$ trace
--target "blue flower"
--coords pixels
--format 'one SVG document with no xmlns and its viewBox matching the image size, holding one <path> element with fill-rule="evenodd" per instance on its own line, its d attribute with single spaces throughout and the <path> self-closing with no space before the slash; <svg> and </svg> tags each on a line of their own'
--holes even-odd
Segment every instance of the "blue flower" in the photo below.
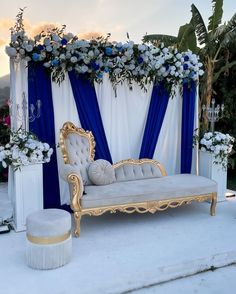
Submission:
<svg viewBox="0 0 236 294">
<path fill-rule="evenodd" d="M 189 61 L 189 56 L 185 55 L 184 57 L 184 61 Z"/>
<path fill-rule="evenodd" d="M 44 48 L 44 46 L 40 44 L 37 46 L 37 47 L 39 51 L 42 51 Z"/>
<path fill-rule="evenodd" d="M 37 53 L 33 53 L 32 55 L 32 59 L 35 61 L 39 61 L 40 57 L 41 56 Z"/>
<path fill-rule="evenodd" d="M 139 64 L 143 63 L 143 59 L 140 55 L 137 59 L 137 61 Z"/>
<path fill-rule="evenodd" d="M 98 79 L 102 79 L 103 75 L 103 74 L 104 73 L 100 72 L 96 75 Z"/>
<path fill-rule="evenodd" d="M 189 75 L 190 78 L 193 78 L 195 76 L 195 72 L 192 71 Z"/>
<path fill-rule="evenodd" d="M 51 62 L 53 66 L 58 66 L 59 64 L 59 60 L 57 59 L 53 59 L 55 60 L 51 60 L 53 61 Z"/>
<path fill-rule="evenodd" d="M 64 38 L 61 40 L 61 44 L 63 45 L 66 45 L 68 41 Z"/>
<path fill-rule="evenodd" d="M 95 71 L 99 69 L 100 68 L 98 64 L 94 61 L 92 61 L 91 64 L 92 67 Z"/>
<path fill-rule="evenodd" d="M 122 49 L 122 46 L 116 46 L 116 48 L 118 51 L 122 51 L 123 47 Z"/>
<path fill-rule="evenodd" d="M 104 72 L 108 73 L 110 70 L 108 67 L 105 67 L 104 70 Z"/>
<path fill-rule="evenodd" d="M 188 64 L 185 63 L 183 66 L 183 69 L 186 70 L 189 68 Z"/>
<path fill-rule="evenodd" d="M 169 64 L 165 64 L 164 66 L 165 66 L 166 70 L 167 72 L 169 68 Z"/>
<path fill-rule="evenodd" d="M 112 55 L 112 48 L 110 47 L 106 47 L 105 50 L 106 55 Z"/>
</svg>

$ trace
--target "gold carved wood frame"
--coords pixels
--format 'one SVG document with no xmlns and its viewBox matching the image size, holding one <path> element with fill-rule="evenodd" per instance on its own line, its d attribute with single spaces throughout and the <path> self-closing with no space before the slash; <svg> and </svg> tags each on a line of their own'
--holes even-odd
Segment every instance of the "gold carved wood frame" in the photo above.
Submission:
<svg viewBox="0 0 236 294">
<path fill-rule="evenodd" d="M 80 176 L 71 173 L 68 177 L 68 182 L 72 185 L 71 206 L 72 210 L 73 210 L 76 223 L 75 235 L 80 236 L 80 223 L 82 215 L 99 216 L 107 212 L 113 213 L 120 212 L 128 213 L 130 214 L 135 212 L 140 213 L 144 213 L 148 212 L 153 213 L 180 206 L 184 204 L 189 204 L 194 201 L 198 202 L 202 202 L 207 200 L 211 202 L 210 214 L 215 216 L 215 210 L 217 199 L 217 194 L 215 193 L 204 194 L 200 195 L 166 199 L 165 200 L 149 201 L 134 203 L 89 208 L 83 208 L 81 205 L 81 199 L 83 192 L 83 183 Z M 95 149 L 95 142 L 92 133 L 76 127 L 72 122 L 66 122 L 60 132 L 60 145 L 64 161 L 67 165 L 69 162 L 69 156 L 66 149 L 66 139 L 69 134 L 75 133 L 88 139 L 90 148 L 90 159 L 94 161 Z M 138 160 L 130 159 L 123 160 L 113 165 L 115 169 L 127 164 L 137 164 L 150 163 L 158 167 L 163 177 L 166 176 L 165 168 L 157 161 L 149 159 L 142 159 Z"/>
</svg>

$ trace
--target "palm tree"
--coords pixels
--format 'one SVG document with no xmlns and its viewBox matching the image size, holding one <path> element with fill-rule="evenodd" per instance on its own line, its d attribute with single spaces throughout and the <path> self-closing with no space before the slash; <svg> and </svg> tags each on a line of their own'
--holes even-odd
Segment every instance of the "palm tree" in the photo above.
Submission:
<svg viewBox="0 0 236 294">
<path fill-rule="evenodd" d="M 208 26 L 207 28 L 200 13 L 196 6 L 193 3 L 191 6 L 192 17 L 191 22 L 194 27 L 198 42 L 200 46 L 200 50 L 199 53 L 204 63 L 205 69 L 205 73 L 202 80 L 200 92 L 201 92 L 201 103 L 205 103 L 207 107 L 210 105 L 211 98 L 214 93 L 213 87 L 213 83 L 217 80 L 222 72 L 226 71 L 230 68 L 236 64 L 236 61 L 229 62 L 229 48 L 232 43 L 236 41 L 236 12 L 233 16 L 227 23 L 222 24 L 223 6 L 223 0 L 212 0 L 212 14 L 209 18 Z M 222 63 L 222 60 L 224 65 L 217 69 L 216 65 Z"/>
</svg>

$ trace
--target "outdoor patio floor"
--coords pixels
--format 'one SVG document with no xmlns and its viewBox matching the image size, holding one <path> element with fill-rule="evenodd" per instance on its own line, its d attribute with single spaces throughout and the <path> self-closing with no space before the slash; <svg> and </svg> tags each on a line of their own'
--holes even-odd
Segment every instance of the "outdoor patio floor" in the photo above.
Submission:
<svg viewBox="0 0 236 294">
<path fill-rule="evenodd" d="M 22 294 L 47 294 L 78 293 L 82 294 L 113 293 L 148 293 L 162 293 L 154 287 L 144 289 L 142 288 L 190 275 L 215 267 L 220 267 L 236 263 L 236 201 L 235 197 L 217 204 L 217 215 L 213 217 L 209 215 L 210 204 L 206 202 L 202 203 L 196 203 L 154 214 L 136 214 L 130 215 L 120 214 L 109 214 L 98 217 L 82 217 L 81 232 L 81 237 L 73 239 L 73 256 L 71 262 L 63 267 L 53 270 L 46 271 L 34 270 L 26 266 L 24 257 L 25 249 L 25 232 L 19 233 L 12 232 L 0 235 L 0 273 L 1 289 L 4 289 L 4 294 L 11 294 L 15 293 Z M 231 285 L 225 281 L 226 285 Z M 213 293 L 208 291 L 203 293 Z"/>
</svg>

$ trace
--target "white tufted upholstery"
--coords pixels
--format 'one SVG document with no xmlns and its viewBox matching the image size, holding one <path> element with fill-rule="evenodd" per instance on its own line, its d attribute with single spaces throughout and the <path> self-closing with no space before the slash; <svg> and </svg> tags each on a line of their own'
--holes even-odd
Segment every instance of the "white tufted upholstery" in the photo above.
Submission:
<svg viewBox="0 0 236 294">
<path fill-rule="evenodd" d="M 89 165 L 91 162 L 90 157 L 89 142 L 87 138 L 78 135 L 73 133 L 68 135 L 65 141 L 67 150 L 69 157 L 69 161 L 71 166 L 73 166 L 77 169 L 79 170 L 83 180 L 84 185 L 90 185 L 91 183 L 88 176 L 88 169 Z"/>
<path fill-rule="evenodd" d="M 134 164 L 127 163 L 127 164 L 121 166 L 115 169 L 115 173 L 116 181 L 122 182 L 123 181 L 128 181 L 144 179 L 153 178 L 158 178 L 162 177 L 162 175 L 159 168 L 154 164 L 150 163 Z"/>
</svg>

